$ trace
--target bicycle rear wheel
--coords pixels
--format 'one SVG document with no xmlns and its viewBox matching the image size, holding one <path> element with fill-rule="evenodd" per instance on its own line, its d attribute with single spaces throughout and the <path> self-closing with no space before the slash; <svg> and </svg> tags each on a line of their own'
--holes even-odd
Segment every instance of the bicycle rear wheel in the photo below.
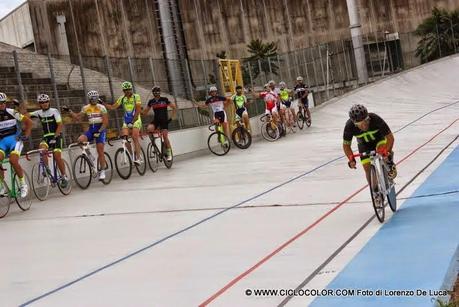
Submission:
<svg viewBox="0 0 459 307">
<path fill-rule="evenodd" d="M 21 194 L 19 186 L 19 178 L 16 173 L 14 173 L 13 180 L 13 188 L 15 192 L 15 199 L 18 206 L 21 210 L 26 211 L 30 209 L 32 202 L 32 193 L 30 192 L 30 188 L 31 184 L 30 179 L 28 175 L 24 170 L 24 178 L 29 188 L 29 190 L 26 196 L 21 198 Z"/>
<path fill-rule="evenodd" d="M 377 219 L 382 223 L 384 222 L 385 216 L 384 196 L 382 194 L 379 190 L 379 185 L 375 166 L 371 164 L 370 169 L 370 189 L 373 206 Z"/>
<path fill-rule="evenodd" d="M 140 161 L 140 165 L 135 164 L 136 169 L 139 175 L 144 176 L 146 172 L 147 164 L 145 152 L 141 146 L 140 149 L 140 155 L 141 153 Z"/>
<path fill-rule="evenodd" d="M 120 148 L 116 151 L 115 156 L 115 166 L 118 174 L 122 179 L 127 180 L 131 176 L 132 172 L 132 162 L 129 154 L 124 152 L 124 148 Z"/>
<path fill-rule="evenodd" d="M 249 148 L 252 142 L 252 137 L 248 131 L 245 128 L 241 127 L 237 127 L 237 128 L 233 130 L 232 137 L 233 142 L 237 147 L 241 149 L 245 149 Z"/>
<path fill-rule="evenodd" d="M 112 180 L 113 174 L 113 163 L 108 153 L 104 152 L 105 160 L 106 164 L 105 171 L 105 179 L 101 180 L 100 180 L 104 185 L 108 185 Z M 98 171 L 101 171 L 101 165 L 100 167 L 99 157 L 97 160 L 97 167 Z"/>
<path fill-rule="evenodd" d="M 11 198 L 9 196 L 8 191 L 6 194 L 2 195 L 0 195 L 0 218 L 2 218 L 8 214 L 10 206 L 11 202 Z M 6 185 L 6 183 L 4 183 L 2 184 Z M 6 189 L 7 191 L 6 187 L 5 185 L 5 191 Z"/>
<path fill-rule="evenodd" d="M 63 195 L 68 195 L 71 193 L 73 184 L 72 173 L 69 165 L 67 161 L 63 160 L 64 165 L 65 169 L 66 180 L 66 184 L 63 184 L 63 175 L 59 168 L 55 164 L 57 176 L 57 184 L 58 188 Z"/>
<path fill-rule="evenodd" d="M 40 163 L 36 163 L 32 168 L 32 188 L 35 195 L 40 201 L 43 201 L 47 199 L 51 187 L 50 182 L 50 178 L 49 178 L 44 166 Z"/>
<path fill-rule="evenodd" d="M 159 164 L 159 154 L 156 149 L 155 146 L 154 147 L 152 143 L 149 143 L 147 147 L 147 152 L 148 164 L 152 172 L 156 172 L 158 170 Z"/>
<path fill-rule="evenodd" d="M 301 131 L 304 127 L 305 121 L 304 114 L 303 116 L 302 112 L 298 111 L 297 114 L 297 118 L 296 116 L 298 126 Z"/>
<path fill-rule="evenodd" d="M 210 151 L 214 154 L 218 156 L 222 156 L 228 153 L 230 149 L 230 141 L 228 137 L 223 133 L 217 131 L 212 133 L 211 133 L 208 138 L 208 147 Z"/>
<path fill-rule="evenodd" d="M 93 175 L 93 169 L 91 168 L 91 164 L 88 158 L 84 155 L 79 155 L 75 160 L 73 163 L 73 177 L 78 186 L 82 189 L 87 189 L 89 186 L 91 182 Z"/>
</svg>

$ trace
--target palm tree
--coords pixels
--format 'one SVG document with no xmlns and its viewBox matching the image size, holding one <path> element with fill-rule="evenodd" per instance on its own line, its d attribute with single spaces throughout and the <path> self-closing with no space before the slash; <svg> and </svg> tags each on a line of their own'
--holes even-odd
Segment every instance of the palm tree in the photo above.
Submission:
<svg viewBox="0 0 459 307">
<path fill-rule="evenodd" d="M 250 56 L 244 60 L 250 67 L 253 80 L 258 77 L 261 72 L 268 73 L 272 73 L 278 75 L 279 66 L 277 64 L 277 58 L 278 54 L 277 49 L 277 45 L 273 42 L 267 43 L 263 43 L 261 40 L 257 39 L 251 41 L 247 46 Z M 244 75 L 248 76 L 249 72 L 245 70 Z"/>
<path fill-rule="evenodd" d="M 432 16 L 424 20 L 417 28 L 415 32 L 416 35 L 421 37 L 416 50 L 416 56 L 420 57 L 422 64 L 439 58 L 445 56 L 453 54 L 459 50 L 459 10 L 457 10 L 450 12 L 444 9 L 440 9 L 435 7 L 432 11 Z"/>
</svg>

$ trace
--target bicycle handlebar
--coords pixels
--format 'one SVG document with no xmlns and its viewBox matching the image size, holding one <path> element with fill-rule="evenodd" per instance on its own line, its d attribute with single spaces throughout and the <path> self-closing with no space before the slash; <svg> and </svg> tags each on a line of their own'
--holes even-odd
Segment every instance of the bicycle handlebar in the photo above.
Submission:
<svg viewBox="0 0 459 307">
<path fill-rule="evenodd" d="M 371 156 L 369 157 L 373 156 L 376 156 L 378 153 L 377 152 L 373 150 L 373 151 L 361 153 L 354 153 L 353 156 L 354 157 Z"/>
<path fill-rule="evenodd" d="M 28 151 L 25 156 L 28 161 L 31 161 L 30 155 L 37 153 L 44 154 L 42 153 L 46 151 L 45 149 L 38 149 L 36 150 Z M 47 150 L 47 155 L 48 157 L 52 157 L 52 152 L 48 151 Z"/>
</svg>

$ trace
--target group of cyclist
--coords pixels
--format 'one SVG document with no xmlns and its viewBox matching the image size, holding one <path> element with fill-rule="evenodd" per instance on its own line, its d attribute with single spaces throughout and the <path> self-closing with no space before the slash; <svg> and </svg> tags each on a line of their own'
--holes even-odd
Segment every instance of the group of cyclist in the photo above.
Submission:
<svg viewBox="0 0 459 307">
<path fill-rule="evenodd" d="M 168 137 L 168 108 L 172 108 L 172 117 L 176 116 L 176 105 L 166 97 L 161 96 L 160 86 L 154 86 L 152 90 L 153 97 L 142 111 L 140 95 L 134 93 L 132 84 L 127 81 L 122 83 L 123 95 L 112 104 L 107 104 L 101 100 L 97 91 L 92 90 L 87 93 L 89 103 L 78 112 L 74 112 L 68 107 L 62 107 L 75 120 L 80 120 L 86 115 L 90 127 L 77 139 L 79 143 L 95 141 L 100 165 L 102 170 L 99 174 L 99 180 L 105 180 L 105 167 L 104 145 L 106 141 L 109 122 L 108 111 L 123 107 L 124 113 L 121 137 L 128 137 L 130 133 L 134 143 L 134 163 L 140 164 L 140 137 L 142 126 L 141 115 L 147 115 L 152 109 L 155 114 L 154 119 L 147 127 L 147 133 L 152 134 L 158 130 L 162 135 L 166 146 L 166 159 L 172 159 L 171 143 Z M 63 141 L 62 137 L 63 123 L 59 110 L 51 107 L 50 97 L 46 94 L 39 94 L 37 99 L 40 109 L 30 113 L 17 111 L 6 106 L 7 96 L 0 92 L 0 162 L 8 157 L 11 165 L 18 177 L 21 197 L 28 195 L 29 188 L 24 178 L 24 172 L 19 163 L 23 142 L 30 137 L 32 128 L 32 118 L 39 118 L 43 128 L 43 138 L 38 148 L 52 152 L 62 176 L 62 186 L 68 184 L 68 177 L 62 157 Z M 365 106 L 357 104 L 350 109 L 343 135 L 343 150 L 348 160 L 349 168 L 356 168 L 356 162 L 351 146 L 352 138 L 357 137 L 359 153 L 375 150 L 386 158 L 389 166 L 389 175 L 393 180 L 397 173 L 393 158 L 394 137 L 387 123 L 378 115 L 368 112 Z M 293 90 L 287 90 L 285 82 L 280 82 L 278 89 L 274 81 L 268 82 L 258 96 L 265 100 L 266 114 L 272 115 L 275 121 L 284 120 L 289 129 L 294 127 L 296 114 L 292 108 L 292 101 L 294 97 L 298 99 L 299 108 L 311 119 L 308 102 L 309 91 L 302 77 L 298 77 Z M 211 107 L 214 121 L 222 123 L 225 134 L 229 135 L 229 126 L 225 107 L 233 102 L 235 109 L 235 115 L 243 121 L 250 132 L 249 116 L 247 110 L 247 100 L 242 87 L 238 86 L 235 94 L 231 97 L 220 96 L 216 87 L 211 87 L 205 105 Z M 361 161 L 369 182 L 369 158 L 364 156 Z M 3 170 L 0 170 L 0 197 L 6 193 L 3 182 Z M 47 155 L 43 156 L 47 164 Z"/>
</svg>

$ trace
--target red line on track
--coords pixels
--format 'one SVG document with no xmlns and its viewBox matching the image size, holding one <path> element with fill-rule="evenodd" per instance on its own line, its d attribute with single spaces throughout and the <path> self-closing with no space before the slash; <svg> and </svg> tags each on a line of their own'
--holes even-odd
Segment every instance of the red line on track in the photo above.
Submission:
<svg viewBox="0 0 459 307">
<path fill-rule="evenodd" d="M 232 280 L 210 297 L 198 306 L 203 307 L 209 305 L 213 301 L 220 296 L 238 282 L 255 270 L 274 256 L 286 247 L 309 231 L 342 206 L 365 189 L 368 185 L 365 185 L 353 193 L 323 215 L 313 223 L 303 230 L 278 247 L 272 252 L 260 260 L 255 264 L 247 270 L 236 277 Z M 440 131 L 424 143 L 416 148 L 407 155 L 400 160 L 397 164 L 398 165 L 406 160 L 410 157 L 420 149 L 432 141 L 442 133 L 448 129 L 456 123 L 459 119 L 459 118 L 455 120 L 445 128 Z"/>
</svg>

